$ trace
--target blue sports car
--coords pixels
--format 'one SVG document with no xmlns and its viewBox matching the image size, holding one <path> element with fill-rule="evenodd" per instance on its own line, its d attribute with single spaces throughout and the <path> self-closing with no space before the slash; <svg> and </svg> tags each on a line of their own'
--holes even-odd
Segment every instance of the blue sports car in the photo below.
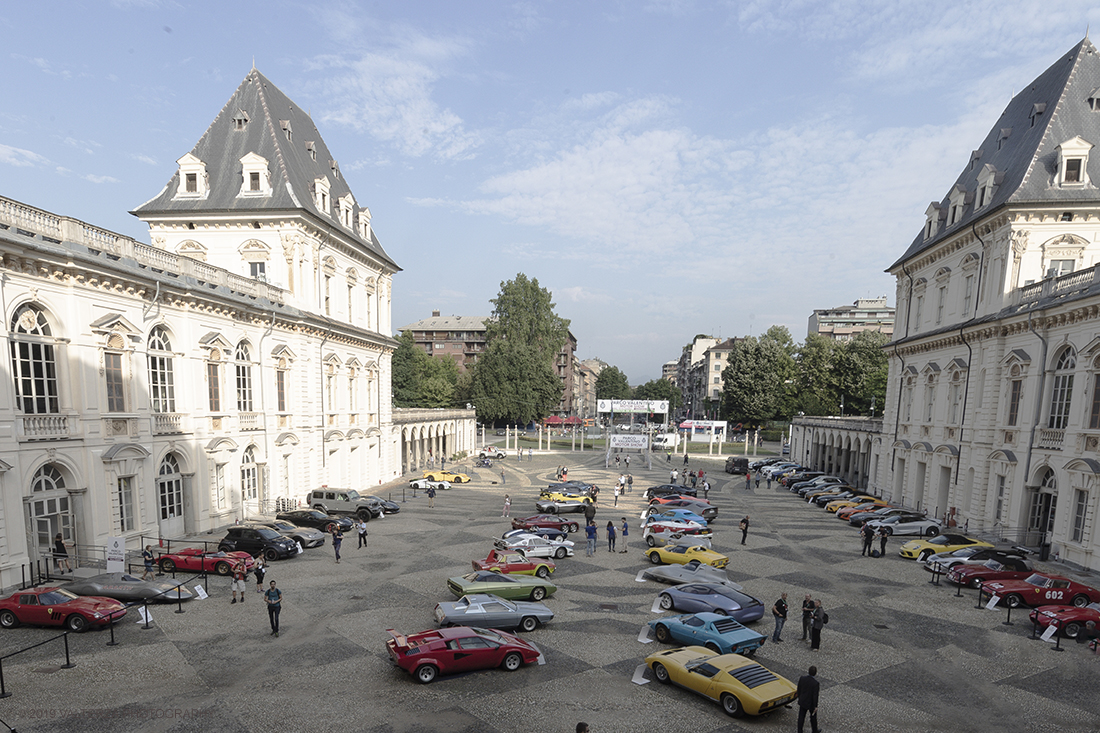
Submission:
<svg viewBox="0 0 1100 733">
<path fill-rule="evenodd" d="M 745 655 L 751 655 L 765 643 L 766 637 L 747 628 L 734 619 L 722 614 L 704 612 L 702 613 L 660 618 L 649 622 L 649 626 L 654 629 L 657 640 L 662 643 L 678 643 L 697 646 L 704 646 L 720 654 L 734 653 Z"/>
<path fill-rule="evenodd" d="M 665 520 L 687 521 L 694 522 L 707 527 L 708 521 L 704 518 L 694 512 L 687 509 L 677 508 L 672 508 L 652 516 L 658 521 Z"/>
<path fill-rule="evenodd" d="M 664 610 L 677 610 L 690 613 L 711 612 L 730 616 L 743 624 L 761 619 L 764 612 L 764 604 L 759 600 L 726 586 L 712 583 L 687 583 L 662 590 L 659 596 L 660 608 Z"/>
</svg>

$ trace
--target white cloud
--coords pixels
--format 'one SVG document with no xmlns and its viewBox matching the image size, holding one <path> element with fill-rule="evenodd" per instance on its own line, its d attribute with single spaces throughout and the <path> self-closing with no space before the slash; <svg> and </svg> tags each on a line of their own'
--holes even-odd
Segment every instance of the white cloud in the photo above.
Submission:
<svg viewBox="0 0 1100 733">
<path fill-rule="evenodd" d="M 31 151 L 10 146 L 0 143 L 0 163 L 20 167 L 28 167 L 45 164 L 49 163 L 48 159 Z"/>
<path fill-rule="evenodd" d="M 158 162 L 153 158 L 149 156 L 141 154 L 131 154 L 130 157 L 142 163 L 149 165 L 158 165 Z"/>
<path fill-rule="evenodd" d="M 119 179 L 106 175 L 86 174 L 82 176 L 83 179 L 96 184 L 111 183 L 120 183 Z"/>
</svg>

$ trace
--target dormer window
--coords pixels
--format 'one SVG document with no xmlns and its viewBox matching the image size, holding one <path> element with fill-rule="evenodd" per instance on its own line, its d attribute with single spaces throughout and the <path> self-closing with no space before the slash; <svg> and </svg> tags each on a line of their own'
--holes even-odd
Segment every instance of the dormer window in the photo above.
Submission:
<svg viewBox="0 0 1100 733">
<path fill-rule="evenodd" d="M 340 223 L 349 230 L 352 229 L 352 220 L 355 202 L 350 193 L 339 199 L 339 215 Z"/>
<path fill-rule="evenodd" d="M 370 226 L 371 214 L 368 208 L 364 207 L 359 209 L 358 223 L 359 227 L 359 236 L 364 240 L 369 242 L 371 239 L 371 230 Z"/>
<path fill-rule="evenodd" d="M 292 141 L 292 128 L 291 124 L 289 120 L 280 120 L 280 125 L 286 136 L 287 141 Z"/>
<path fill-rule="evenodd" d="M 982 155 L 982 150 L 978 149 L 973 151 L 970 158 L 970 164 L 969 166 L 970 170 L 973 170 L 980 159 Z"/>
<path fill-rule="evenodd" d="M 1010 136 L 1013 128 L 1002 128 L 1000 132 L 997 145 L 998 145 L 998 150 L 1002 149 L 1005 142 Z"/>
<path fill-rule="evenodd" d="M 325 215 L 330 215 L 329 207 L 330 185 L 329 181 L 326 176 L 314 180 L 315 203 L 316 207 Z"/>
<path fill-rule="evenodd" d="M 1091 110 L 1095 112 L 1100 112 L 1100 87 L 1092 91 L 1087 100 Z"/>
<path fill-rule="evenodd" d="M 272 195 L 272 188 L 270 178 L 270 173 L 267 159 L 255 153 L 249 153 L 239 159 L 242 169 L 242 182 L 238 197 L 267 197 Z"/>
<path fill-rule="evenodd" d="M 209 182 L 205 163 L 189 152 L 177 161 L 179 168 L 179 181 L 175 198 L 206 198 L 209 192 Z"/>
<path fill-rule="evenodd" d="M 961 185 L 956 184 L 949 195 L 949 214 L 948 225 L 950 226 L 955 224 L 962 220 L 966 206 L 973 202 L 973 193 L 967 191 Z"/>
<path fill-rule="evenodd" d="M 316 146 L 314 142 L 310 141 L 311 142 L 306 142 L 306 148 L 307 152 L 312 160 L 316 161 Z"/>
<path fill-rule="evenodd" d="M 333 173 L 334 178 L 339 179 L 340 177 L 339 164 L 334 160 L 330 160 L 330 167 Z"/>
<path fill-rule="evenodd" d="M 978 186 L 977 204 L 976 208 L 980 209 L 989 204 L 993 196 L 995 187 L 998 186 L 1003 178 L 1003 173 L 998 171 L 990 164 L 986 164 L 982 169 L 977 178 Z"/>
<path fill-rule="evenodd" d="M 1064 142 L 1057 147 L 1059 155 L 1057 185 L 1070 187 L 1083 186 L 1089 184 L 1087 169 L 1088 154 L 1093 145 L 1078 136 Z"/>
<path fill-rule="evenodd" d="M 232 118 L 233 128 L 236 131 L 243 131 L 250 119 L 247 113 L 243 110 L 239 110 Z"/>
<path fill-rule="evenodd" d="M 940 206 L 937 202 L 932 202 L 926 210 L 926 223 L 924 233 L 924 239 L 930 239 L 938 232 L 940 220 L 942 217 L 942 212 Z"/>
<path fill-rule="evenodd" d="M 1031 127 L 1034 127 L 1038 118 L 1045 112 L 1046 107 L 1046 103 L 1035 103 L 1033 106 L 1030 116 Z"/>
</svg>

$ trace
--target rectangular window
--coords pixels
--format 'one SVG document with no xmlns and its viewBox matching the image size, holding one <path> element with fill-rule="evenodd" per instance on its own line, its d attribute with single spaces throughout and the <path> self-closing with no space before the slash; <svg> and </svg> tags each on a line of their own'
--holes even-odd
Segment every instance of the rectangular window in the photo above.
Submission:
<svg viewBox="0 0 1100 733">
<path fill-rule="evenodd" d="M 167 357 L 149 356 L 150 393 L 152 408 L 155 413 L 175 413 L 173 375 L 171 359 Z"/>
<path fill-rule="evenodd" d="M 1010 389 L 1008 407 L 1007 426 L 1015 426 L 1018 424 L 1018 415 L 1022 390 L 1022 380 L 1013 380 L 1010 385 Z"/>
<path fill-rule="evenodd" d="M 117 498 L 119 509 L 120 531 L 125 532 L 132 531 L 135 527 L 135 522 L 133 510 L 133 477 L 119 477 L 117 481 Z"/>
<path fill-rule="evenodd" d="M 107 411 L 115 413 L 125 412 L 124 385 L 122 359 L 122 354 L 114 352 L 105 352 L 104 356 L 107 397 Z"/>
<path fill-rule="evenodd" d="M 1051 260 L 1049 265 L 1048 272 L 1050 276 L 1056 277 L 1073 272 L 1076 262 L 1074 259 L 1065 259 L 1063 260 Z"/>
<path fill-rule="evenodd" d="M 351 321 L 353 317 L 355 304 L 354 299 L 354 292 L 355 288 L 354 284 L 349 283 L 347 287 L 347 312 L 348 320 Z"/>
<path fill-rule="evenodd" d="M 1073 384 L 1073 374 L 1060 373 L 1055 375 L 1052 387 L 1052 395 L 1050 413 L 1048 423 L 1048 428 L 1053 429 L 1064 430 L 1068 424 Z"/>
<path fill-rule="evenodd" d="M 324 311 L 325 315 L 331 315 L 331 277 L 326 275 L 324 278 Z"/>
<path fill-rule="evenodd" d="M 58 385 L 53 345 L 18 341 L 11 341 L 11 349 L 16 389 L 23 414 L 54 414 L 59 412 Z"/>
<path fill-rule="evenodd" d="M 287 399 L 286 386 L 287 372 L 284 370 L 277 370 L 276 374 L 277 412 L 287 412 Z"/>
<path fill-rule="evenodd" d="M 1083 543 L 1084 539 L 1086 512 L 1087 514 L 1088 494 L 1086 491 L 1079 489 L 1075 491 L 1073 528 L 1071 538 L 1073 542 Z"/>
<path fill-rule="evenodd" d="M 909 422 L 911 418 L 911 411 L 913 396 L 913 390 L 912 386 L 907 386 L 905 389 L 904 418 L 904 422 Z"/>
<path fill-rule="evenodd" d="M 209 411 L 212 413 L 217 413 L 221 412 L 220 392 L 220 364 L 211 362 L 207 364 L 208 398 Z"/>
<path fill-rule="evenodd" d="M 257 279 L 262 281 L 266 281 L 266 262 L 259 261 L 261 262 L 249 262 L 250 275 L 253 279 Z"/>
<path fill-rule="evenodd" d="M 358 412 L 357 378 L 354 376 L 349 376 L 348 381 L 348 408 L 350 412 Z"/>
<path fill-rule="evenodd" d="M 1064 182 L 1069 183 L 1077 183 L 1081 182 L 1082 159 L 1077 158 L 1066 160 L 1066 166 Z"/>
<path fill-rule="evenodd" d="M 958 382 L 951 385 L 951 411 L 950 420 L 951 424 L 957 424 L 960 422 L 959 417 L 959 411 L 961 399 L 961 386 Z"/>
<path fill-rule="evenodd" d="M 946 301 L 947 288 L 945 286 L 939 288 L 938 295 L 936 322 L 937 325 L 941 324 L 943 319 Z"/>
<path fill-rule="evenodd" d="M 933 385 L 928 385 L 926 388 L 926 399 L 925 422 L 927 424 L 931 424 L 933 417 L 935 392 Z"/>
<path fill-rule="evenodd" d="M 185 184 L 186 192 L 191 193 L 197 193 L 197 173 L 187 173 L 185 177 Z"/>
<path fill-rule="evenodd" d="M 716 377 L 718 376 L 714 377 L 713 382 L 715 384 L 719 384 L 720 382 L 720 377 Z"/>
<path fill-rule="evenodd" d="M 1005 494 L 1005 488 L 1006 477 L 998 474 L 996 488 L 995 521 L 999 523 L 1003 518 Z"/>
<path fill-rule="evenodd" d="M 987 195 L 988 187 L 983 185 L 979 190 L 979 197 L 978 208 L 984 207 L 986 203 L 987 199 Z"/>
<path fill-rule="evenodd" d="M 236 384 L 237 406 L 238 411 L 249 413 L 253 411 L 253 395 L 251 377 L 251 365 L 246 363 L 238 363 L 235 368 L 236 376 Z"/>
<path fill-rule="evenodd" d="M 217 464 L 215 467 L 215 472 L 213 492 L 213 497 L 216 509 L 224 509 L 226 505 L 225 464 Z"/>
<path fill-rule="evenodd" d="M 250 191 L 260 191 L 260 176 L 259 172 L 250 172 L 249 177 L 250 175 L 249 183 L 250 187 Z"/>
<path fill-rule="evenodd" d="M 963 316 L 970 315 L 971 306 L 973 299 L 973 295 L 974 275 L 969 275 L 965 278 L 964 285 Z"/>
</svg>

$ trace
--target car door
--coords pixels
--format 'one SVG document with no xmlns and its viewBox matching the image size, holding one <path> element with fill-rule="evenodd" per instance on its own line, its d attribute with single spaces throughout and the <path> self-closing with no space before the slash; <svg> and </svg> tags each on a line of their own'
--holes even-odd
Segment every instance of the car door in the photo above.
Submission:
<svg viewBox="0 0 1100 733">
<path fill-rule="evenodd" d="M 712 610 L 710 606 L 705 603 L 705 598 L 708 592 L 706 588 L 697 584 L 686 584 L 680 586 L 676 589 L 681 593 L 679 602 L 677 604 L 679 610 L 693 613 Z"/>
<path fill-rule="evenodd" d="M 24 623 L 45 625 L 53 623 L 48 614 L 46 608 L 41 605 L 37 594 L 21 594 L 18 599 L 19 606 L 16 612 L 19 619 Z"/>
<path fill-rule="evenodd" d="M 478 636 L 463 637 L 458 640 L 459 649 L 455 653 L 455 671 L 475 670 L 496 667 L 499 663 L 499 645 Z"/>
<path fill-rule="evenodd" d="M 485 627 L 490 628 L 505 628 L 513 626 L 518 622 L 517 616 L 513 609 L 503 603 L 496 601 L 487 601 L 481 605 L 483 613 L 479 623 Z"/>
</svg>

